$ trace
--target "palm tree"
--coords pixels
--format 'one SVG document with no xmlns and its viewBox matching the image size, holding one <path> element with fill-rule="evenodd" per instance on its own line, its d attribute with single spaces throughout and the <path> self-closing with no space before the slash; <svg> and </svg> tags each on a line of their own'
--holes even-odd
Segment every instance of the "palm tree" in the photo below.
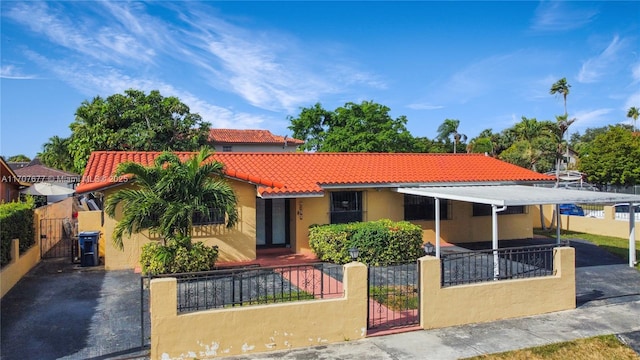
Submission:
<svg viewBox="0 0 640 360">
<path fill-rule="evenodd" d="M 156 158 L 154 166 L 146 167 L 134 162 L 121 163 L 118 167 L 115 176 L 132 175 L 135 182 L 136 187 L 122 189 L 107 198 L 104 211 L 111 217 L 115 217 L 118 205 L 122 204 L 122 217 L 116 226 L 113 236 L 113 244 L 122 250 L 123 247 L 122 239 L 125 234 L 130 235 L 145 230 L 149 230 L 158 233 L 165 241 L 178 238 L 190 238 L 193 224 L 193 220 L 196 216 L 208 218 L 216 214 L 221 215 L 228 228 L 234 227 L 238 219 L 236 196 L 232 188 L 223 178 L 223 164 L 210 159 L 213 154 L 207 149 L 203 149 L 183 163 L 175 153 L 165 152 Z"/>
<path fill-rule="evenodd" d="M 550 94 L 554 95 L 557 94 L 562 94 L 563 96 L 564 103 L 565 115 L 567 114 L 567 110 L 566 103 L 567 95 L 569 94 L 571 85 L 569 85 L 565 77 L 563 77 L 563 78 L 559 80 L 552 85 L 550 89 Z"/>
<path fill-rule="evenodd" d="M 557 164 L 557 175 L 559 175 L 559 169 L 563 153 L 564 144 L 563 141 L 565 133 L 568 131 L 570 125 L 576 121 L 576 119 L 568 119 L 567 114 L 564 115 L 556 116 L 556 123 L 552 125 L 550 129 L 549 129 L 557 144 L 556 158 Z M 568 142 L 566 142 L 567 166 L 568 164 Z"/>
<path fill-rule="evenodd" d="M 627 113 L 627 117 L 633 119 L 633 130 L 634 132 L 637 131 L 636 124 L 636 122 L 640 114 L 640 110 L 636 107 L 630 107 Z"/>
<path fill-rule="evenodd" d="M 43 152 L 38 153 L 36 157 L 40 159 L 44 165 L 57 169 L 60 169 L 66 171 L 75 171 L 73 164 L 73 158 L 70 153 L 69 148 L 69 138 L 62 138 L 58 136 L 54 136 L 49 138 L 48 142 L 43 145 Z"/>
<path fill-rule="evenodd" d="M 457 144 L 461 141 L 467 141 L 467 136 L 458 132 L 458 129 L 460 121 L 456 119 L 445 119 L 443 123 L 439 126 L 437 130 L 438 134 L 437 138 L 441 141 L 446 140 L 451 136 L 453 136 L 454 142 L 454 153 L 456 153 Z"/>
<path fill-rule="evenodd" d="M 564 102 L 564 116 L 563 121 L 557 115 L 557 123 L 559 127 L 566 125 L 566 129 L 560 131 L 563 134 L 568 131 L 568 126 L 576 120 L 572 118 L 571 122 L 567 121 L 568 117 L 567 107 L 566 103 L 567 95 L 569 94 L 571 85 L 567 83 L 566 76 L 551 85 L 550 94 L 562 94 Z M 559 170 L 560 160 L 562 156 L 561 154 L 558 154 L 557 164 L 558 168 L 556 169 L 557 185 L 559 181 Z M 559 149 L 562 145 L 562 136 L 559 140 L 558 145 Z M 569 154 L 569 150 L 567 145 L 567 149 L 566 155 L 568 160 Z M 564 124 L 565 125 L 561 125 L 561 121 Z"/>
</svg>

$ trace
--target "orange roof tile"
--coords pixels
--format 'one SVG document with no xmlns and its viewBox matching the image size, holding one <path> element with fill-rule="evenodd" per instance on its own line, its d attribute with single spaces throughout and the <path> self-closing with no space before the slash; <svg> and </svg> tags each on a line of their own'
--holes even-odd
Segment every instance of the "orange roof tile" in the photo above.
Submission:
<svg viewBox="0 0 640 360">
<path fill-rule="evenodd" d="M 273 134 L 268 130 L 252 130 L 230 129 L 210 129 L 209 140 L 216 143 L 223 144 L 270 144 L 285 145 L 285 137 Z M 304 144 L 304 141 L 298 139 L 286 137 L 286 141 L 288 145 L 296 146 Z"/>
<path fill-rule="evenodd" d="M 422 184 L 439 184 L 518 183 L 554 181 L 553 177 L 538 173 L 480 154 L 439 154 L 369 153 L 223 153 L 214 153 L 213 159 L 223 163 L 226 176 L 258 184 L 261 195 L 268 196 L 321 195 L 327 186 L 414 186 Z M 115 179 L 113 175 L 118 164 L 127 161 L 134 161 L 144 165 L 151 165 L 160 152 L 107 152 L 92 152 L 81 183 L 76 189 L 78 193 L 93 191 L 116 185 L 121 179 Z M 177 155 L 182 159 L 186 159 L 195 153 L 179 152 Z"/>
</svg>

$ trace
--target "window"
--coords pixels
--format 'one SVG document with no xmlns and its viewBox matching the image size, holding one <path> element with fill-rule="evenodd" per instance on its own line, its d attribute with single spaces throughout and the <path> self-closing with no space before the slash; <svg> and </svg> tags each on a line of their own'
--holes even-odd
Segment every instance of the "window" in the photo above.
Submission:
<svg viewBox="0 0 640 360">
<path fill-rule="evenodd" d="M 433 198 L 421 196 L 405 194 L 404 197 L 404 220 L 435 220 L 435 199 Z M 440 220 L 446 220 L 450 219 L 449 208 L 450 210 L 450 201 L 446 200 L 440 200 Z"/>
<path fill-rule="evenodd" d="M 333 192 L 330 194 L 331 198 L 330 211 L 330 220 L 332 224 L 356 222 L 362 221 L 362 192 L 352 191 L 343 191 L 341 192 Z"/>
<path fill-rule="evenodd" d="M 222 150 L 224 152 L 232 152 L 232 146 L 230 145 L 223 145 Z"/>
<path fill-rule="evenodd" d="M 473 203 L 473 216 L 492 216 L 492 209 L 491 205 L 475 203 Z M 527 206 L 508 206 L 504 211 L 498 212 L 498 215 L 525 214 L 527 213 Z"/>
<path fill-rule="evenodd" d="M 194 225 L 201 225 L 220 224 L 224 224 L 225 220 L 225 212 L 218 209 L 209 208 L 208 216 L 205 216 L 205 214 L 199 213 L 195 213 L 192 219 Z"/>
</svg>

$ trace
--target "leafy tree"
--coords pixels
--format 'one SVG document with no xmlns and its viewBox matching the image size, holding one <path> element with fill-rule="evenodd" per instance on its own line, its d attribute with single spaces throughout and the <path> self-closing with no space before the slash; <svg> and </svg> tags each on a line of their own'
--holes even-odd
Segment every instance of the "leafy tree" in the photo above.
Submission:
<svg viewBox="0 0 640 360">
<path fill-rule="evenodd" d="M 593 141 L 585 145 L 578 167 L 580 171 L 586 173 L 589 182 L 599 185 L 618 185 L 627 186 L 637 184 L 640 179 L 640 137 L 635 136 L 623 126 L 610 126 L 607 131 L 601 134 L 597 135 Z"/>
<path fill-rule="evenodd" d="M 460 121 L 456 119 L 445 119 L 443 123 L 438 127 L 437 131 L 438 135 L 437 138 L 442 141 L 447 141 L 451 135 L 453 138 L 453 152 L 456 154 L 457 146 L 461 141 L 463 142 L 467 140 L 467 135 L 458 132 Z"/>
<path fill-rule="evenodd" d="M 430 139 L 426 137 L 414 137 L 414 152 L 421 153 L 444 153 L 448 151 L 446 144 L 442 142 L 435 139 Z"/>
<path fill-rule="evenodd" d="M 512 142 L 507 148 L 500 152 L 500 159 L 535 171 L 544 172 L 551 170 L 556 158 L 556 143 L 553 139 L 551 130 L 555 125 L 549 121 L 538 121 L 534 118 L 529 119 L 523 116 L 520 122 L 516 124 L 511 128 L 503 130 L 503 138 Z"/>
<path fill-rule="evenodd" d="M 37 154 L 37 156 L 43 164 L 49 167 L 78 173 L 82 172 L 84 169 L 79 169 L 74 166 L 74 162 L 69 148 L 70 138 L 62 138 L 58 136 L 54 136 L 50 138 L 48 142 L 43 145 L 43 151 Z"/>
<path fill-rule="evenodd" d="M 478 137 L 473 139 L 472 139 L 467 147 L 467 152 L 472 153 L 480 153 L 493 154 L 493 143 L 490 137 Z"/>
<path fill-rule="evenodd" d="M 325 152 L 411 152 L 416 150 L 415 140 L 406 128 L 407 120 L 405 116 L 401 116 L 396 119 L 391 118 L 388 107 L 369 101 L 364 101 L 359 104 L 349 102 L 333 111 L 327 111 L 318 103 L 310 108 L 302 108 L 300 114 L 297 118 L 287 117 L 291 124 L 289 128 L 293 133 L 293 137 L 304 140 L 305 144 L 300 148 L 303 150 Z"/>
<path fill-rule="evenodd" d="M 163 97 L 156 89 L 148 94 L 138 90 L 130 89 L 121 94 L 114 94 L 105 99 L 99 96 L 90 101 L 84 101 L 76 111 L 75 119 L 70 125 L 72 133 L 69 139 L 63 139 L 73 164 L 73 171 L 82 172 L 91 152 L 98 150 L 119 150 L 160 151 L 171 150 L 194 151 L 207 144 L 210 124 L 201 120 L 200 115 L 190 112 L 189 107 L 175 97 Z M 53 139 L 44 145 L 43 158 L 47 159 L 45 164 L 62 163 L 63 151 L 58 151 L 59 144 L 53 143 Z"/>
<path fill-rule="evenodd" d="M 6 160 L 9 162 L 30 162 L 31 160 L 30 158 L 23 154 L 19 154 L 10 157 Z"/>
<path fill-rule="evenodd" d="M 236 224 L 238 217 L 236 206 L 237 202 L 236 196 L 232 188 L 223 178 L 223 164 L 211 160 L 212 153 L 204 147 L 199 153 L 182 163 L 175 153 L 163 152 L 155 161 L 154 166 L 148 167 L 132 162 L 120 164 L 117 169 L 116 176 L 132 174 L 136 187 L 121 189 L 106 199 L 105 212 L 111 217 L 115 217 L 117 205 L 122 204 L 122 217 L 115 229 L 113 236 L 114 245 L 122 249 L 122 237 L 148 229 L 161 235 L 165 240 L 180 239 L 190 239 L 194 216 L 201 216 L 207 218 L 217 213 L 225 218 L 226 225 L 229 229 Z"/>
<path fill-rule="evenodd" d="M 633 131 L 636 131 L 636 122 L 638 118 L 640 115 L 640 110 L 636 107 L 630 107 L 628 111 L 626 116 L 629 118 L 633 119 Z"/>
</svg>

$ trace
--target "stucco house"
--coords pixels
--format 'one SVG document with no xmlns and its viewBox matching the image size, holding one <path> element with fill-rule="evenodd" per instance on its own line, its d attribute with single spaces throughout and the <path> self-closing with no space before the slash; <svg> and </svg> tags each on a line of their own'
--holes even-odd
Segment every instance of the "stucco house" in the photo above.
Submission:
<svg viewBox="0 0 640 360">
<path fill-rule="evenodd" d="M 386 218 L 396 221 L 407 220 L 422 227 L 425 241 L 435 242 L 435 203 L 433 198 L 403 193 L 403 189 L 418 187 L 489 185 L 528 185 L 553 181 L 552 177 L 534 172 L 481 154 L 411 154 L 345 153 L 215 153 L 213 158 L 224 164 L 225 176 L 236 192 L 238 200 L 239 222 L 232 230 L 218 224 L 201 224 L 194 227 L 194 240 L 220 247 L 220 261 L 242 261 L 255 259 L 257 253 L 264 249 L 280 248 L 291 253 L 310 253 L 308 230 L 310 225 L 374 220 Z M 473 242 L 490 240 L 492 236 L 491 206 L 461 201 L 441 200 L 439 229 L 441 240 L 449 242 Z M 134 161 L 144 165 L 151 165 L 160 152 L 108 152 L 92 152 L 81 183 L 76 189 L 79 194 L 91 193 L 98 198 L 107 198 L 123 186 L 132 186 L 132 182 L 112 177 L 119 163 Z M 79 219 L 80 231 L 101 230 L 105 242 L 105 264 L 107 269 L 133 268 L 137 266 L 141 245 L 155 239 L 147 233 L 134 234 L 130 239 L 124 238 L 124 251 L 115 249 L 111 244 L 112 233 L 119 216 L 114 219 L 104 216 L 99 212 L 81 212 Z M 499 214 L 509 221 L 499 221 L 499 239 L 516 239 L 532 237 L 532 223 L 527 206 L 510 206 Z M 181 152 L 177 155 L 184 160 L 190 157 L 193 153 Z"/>
<path fill-rule="evenodd" d="M 295 152 L 300 145 L 304 144 L 304 141 L 286 136 L 273 135 L 269 130 L 239 129 L 210 129 L 209 140 L 212 147 L 218 152 Z"/>
</svg>

